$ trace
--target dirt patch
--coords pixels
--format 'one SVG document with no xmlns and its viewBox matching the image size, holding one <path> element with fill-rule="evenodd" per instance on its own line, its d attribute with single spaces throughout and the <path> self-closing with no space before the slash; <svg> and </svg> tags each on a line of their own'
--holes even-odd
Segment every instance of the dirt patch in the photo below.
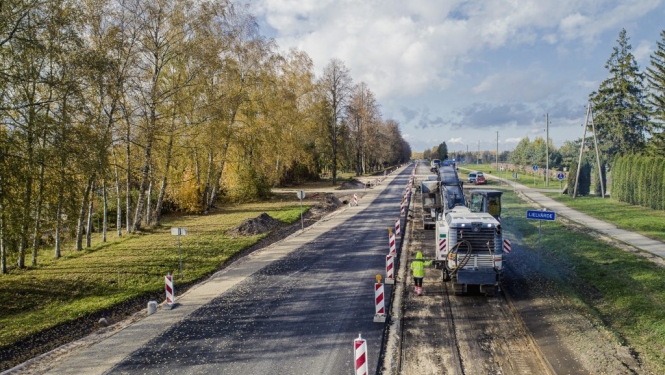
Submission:
<svg viewBox="0 0 665 375">
<path fill-rule="evenodd" d="M 274 229 L 280 226 L 281 222 L 278 220 L 273 218 L 268 214 L 264 212 L 260 215 L 254 218 L 246 219 L 240 224 L 236 227 L 228 231 L 227 234 L 231 235 L 240 236 L 250 236 L 264 233 Z"/>
<path fill-rule="evenodd" d="M 365 188 L 365 183 L 355 179 L 353 179 L 353 180 L 345 182 L 340 186 L 340 190 L 358 189 L 362 189 Z"/>
</svg>

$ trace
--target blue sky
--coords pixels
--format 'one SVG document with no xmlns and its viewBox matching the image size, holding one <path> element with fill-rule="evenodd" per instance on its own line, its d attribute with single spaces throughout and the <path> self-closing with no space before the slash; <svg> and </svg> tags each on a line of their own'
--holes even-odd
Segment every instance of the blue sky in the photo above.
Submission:
<svg viewBox="0 0 665 375">
<path fill-rule="evenodd" d="M 534 138 L 545 135 L 545 114 L 549 112 L 549 135 L 557 148 L 565 141 L 581 138 L 588 96 L 608 74 L 604 66 L 611 53 L 621 28 L 626 28 L 639 67 L 644 70 L 665 26 L 665 0 L 465 0 L 361 0 L 251 0 L 251 9 L 259 19 L 263 34 L 276 39 L 280 49 L 286 51 L 293 47 L 306 51 L 313 60 L 318 75 L 331 58 L 340 58 L 350 70 L 355 83 L 366 82 L 378 99 L 384 119 L 392 118 L 400 123 L 402 133 L 414 151 L 421 151 L 445 141 L 450 151 L 478 150 L 495 150 L 499 131 L 499 151 L 512 150 L 522 137 Z"/>
</svg>

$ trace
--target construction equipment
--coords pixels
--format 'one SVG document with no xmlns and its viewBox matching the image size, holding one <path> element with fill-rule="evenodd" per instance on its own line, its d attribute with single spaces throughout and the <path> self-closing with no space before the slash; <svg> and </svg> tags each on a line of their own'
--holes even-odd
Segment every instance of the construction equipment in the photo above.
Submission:
<svg viewBox="0 0 665 375">
<path fill-rule="evenodd" d="M 435 226 L 436 232 L 435 265 L 442 270 L 443 280 L 452 283 L 455 294 L 467 293 L 469 286 L 479 286 L 480 292 L 492 294 L 497 286 L 502 269 L 503 242 L 500 221 L 500 201 L 501 193 L 487 190 L 472 193 L 470 205 L 474 208 L 467 207 L 463 191 L 463 186 L 454 167 L 445 166 L 439 169 L 441 208 L 436 214 Z"/>
<path fill-rule="evenodd" d="M 435 225 L 436 212 L 440 210 L 441 206 L 441 200 L 438 190 L 439 183 L 436 179 L 434 180 L 421 181 L 421 196 L 422 208 L 423 230 L 434 229 Z"/>
</svg>

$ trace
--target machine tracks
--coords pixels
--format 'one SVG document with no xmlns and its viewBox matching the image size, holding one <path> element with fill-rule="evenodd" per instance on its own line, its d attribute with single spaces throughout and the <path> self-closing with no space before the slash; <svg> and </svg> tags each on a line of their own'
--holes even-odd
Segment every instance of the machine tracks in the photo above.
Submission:
<svg viewBox="0 0 665 375">
<path fill-rule="evenodd" d="M 423 296 L 418 296 L 413 292 L 414 286 L 410 272 L 406 280 L 402 322 L 402 351 L 399 374 L 446 374 L 465 375 L 486 374 L 552 374 L 551 370 L 530 337 L 521 320 L 503 293 L 487 296 L 472 290 L 463 295 L 455 295 L 452 284 L 442 280 L 441 270 L 430 268 L 426 269 Z M 412 206 L 413 217 L 408 224 L 410 242 L 407 250 L 408 267 L 416 252 L 421 251 L 426 259 L 434 258 L 434 230 L 423 230 L 419 201 Z"/>
</svg>

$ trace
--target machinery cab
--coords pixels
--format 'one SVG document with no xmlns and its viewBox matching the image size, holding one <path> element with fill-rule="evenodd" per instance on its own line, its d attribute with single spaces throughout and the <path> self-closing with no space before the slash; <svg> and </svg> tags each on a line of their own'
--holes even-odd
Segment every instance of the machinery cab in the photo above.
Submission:
<svg viewBox="0 0 665 375">
<path fill-rule="evenodd" d="M 476 213 L 488 213 L 500 222 L 501 210 L 501 201 L 502 191 L 492 190 L 474 190 L 470 192 L 469 206 L 470 211 Z"/>
</svg>

